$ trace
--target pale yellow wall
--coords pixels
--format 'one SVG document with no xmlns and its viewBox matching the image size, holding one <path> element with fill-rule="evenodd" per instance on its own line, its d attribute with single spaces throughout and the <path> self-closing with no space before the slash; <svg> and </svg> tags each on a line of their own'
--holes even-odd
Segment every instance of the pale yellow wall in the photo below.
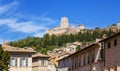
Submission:
<svg viewBox="0 0 120 71">
<path fill-rule="evenodd" d="M 33 58 L 33 64 L 32 71 L 48 71 L 48 58 L 40 57 L 42 58 L 38 57 L 40 58 Z M 46 66 L 41 65 L 41 61 L 42 63 L 41 59 L 42 61 L 44 59 L 46 64 L 44 65 Z M 35 60 L 35 61 L 34 62 L 34 60 Z"/>
<path fill-rule="evenodd" d="M 9 71 L 32 71 L 32 67 L 10 67 Z"/>
<path fill-rule="evenodd" d="M 42 67 L 38 66 L 40 67 L 34 67 L 33 66 L 32 71 L 48 71 L 48 67 Z"/>
<path fill-rule="evenodd" d="M 32 57 L 30 55 L 30 58 L 28 54 L 17 54 L 11 55 L 10 53 L 10 57 L 18 58 L 17 59 L 17 66 L 10 66 L 10 67 L 9 71 L 32 71 Z M 20 68 L 20 58 L 24 57 L 22 58 L 27 57 L 28 59 L 28 66 L 21 66 Z"/>
</svg>

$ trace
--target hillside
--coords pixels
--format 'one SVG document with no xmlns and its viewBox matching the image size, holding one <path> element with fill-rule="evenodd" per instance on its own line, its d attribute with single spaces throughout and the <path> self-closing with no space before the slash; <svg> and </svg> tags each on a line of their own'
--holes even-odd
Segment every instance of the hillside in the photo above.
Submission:
<svg viewBox="0 0 120 71">
<path fill-rule="evenodd" d="M 43 38 L 35 37 L 28 37 L 24 39 L 21 39 L 16 41 L 10 42 L 11 47 L 12 46 L 21 47 L 19 48 L 26 47 L 31 47 L 35 50 L 42 53 L 45 53 L 49 50 L 53 50 L 54 48 L 58 48 L 64 46 L 65 46 L 66 43 L 74 42 L 77 41 L 82 42 L 83 46 L 84 45 L 94 42 L 96 39 L 97 38 L 103 38 L 103 35 L 107 37 L 111 36 L 112 34 L 117 33 L 111 30 L 107 31 L 103 30 L 102 31 L 98 28 L 94 29 L 96 30 L 83 30 L 83 32 L 79 32 L 78 34 L 72 35 L 73 34 L 68 35 L 64 35 L 54 36 L 56 35 L 49 36 L 48 34 L 44 35 L 44 36 Z"/>
</svg>

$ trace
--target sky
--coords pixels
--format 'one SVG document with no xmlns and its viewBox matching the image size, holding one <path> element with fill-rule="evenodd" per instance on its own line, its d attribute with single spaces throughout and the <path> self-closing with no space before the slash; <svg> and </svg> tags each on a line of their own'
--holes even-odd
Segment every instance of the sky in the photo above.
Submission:
<svg viewBox="0 0 120 71">
<path fill-rule="evenodd" d="M 85 28 L 92 28 L 99 27 L 103 28 L 108 26 L 112 24 L 117 24 L 118 21 L 120 21 L 120 0 L 0 0 L 0 43 L 2 43 L 5 41 L 13 41 L 25 38 L 29 36 L 42 37 L 45 33 L 45 29 L 47 28 L 51 29 L 60 24 L 60 21 L 61 17 L 68 17 L 69 21 L 69 24 L 75 25 L 77 28 L 77 25 L 82 24 L 84 24 Z"/>
</svg>

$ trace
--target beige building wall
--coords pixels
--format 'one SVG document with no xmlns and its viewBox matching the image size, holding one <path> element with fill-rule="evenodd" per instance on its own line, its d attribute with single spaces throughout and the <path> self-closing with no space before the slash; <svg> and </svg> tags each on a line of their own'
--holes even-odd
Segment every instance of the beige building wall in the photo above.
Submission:
<svg viewBox="0 0 120 71">
<path fill-rule="evenodd" d="M 32 71 L 48 71 L 48 68 L 44 67 L 34 67 L 33 66 Z"/>
<path fill-rule="evenodd" d="M 41 57 L 35 57 L 37 58 L 33 58 L 33 62 L 32 71 L 48 71 L 48 56 L 47 58 Z M 42 65 L 43 59 L 44 61 L 44 65 Z"/>
<path fill-rule="evenodd" d="M 53 62 L 49 62 L 48 67 L 48 71 L 56 71 L 56 68 Z"/>
<path fill-rule="evenodd" d="M 32 71 L 32 67 L 10 67 L 9 71 Z"/>
<path fill-rule="evenodd" d="M 67 32 L 66 28 L 62 29 L 60 29 L 54 30 L 54 29 L 49 31 L 49 35 L 54 35 L 52 34 L 56 35 L 65 34 L 63 33 Z"/>
<path fill-rule="evenodd" d="M 15 58 L 17 61 L 16 60 L 17 64 L 16 66 L 11 66 L 10 64 L 10 68 L 9 71 L 32 71 L 32 59 L 31 55 L 22 53 L 13 53 L 15 54 L 10 54 L 10 58 Z M 23 58 L 27 58 L 28 60 L 28 65 L 26 66 L 20 66 L 20 59 Z M 25 62 L 25 64 L 26 64 L 26 63 Z"/>
<path fill-rule="evenodd" d="M 31 48 L 29 47 L 22 48 L 10 46 L 7 42 L 6 42 L 2 44 L 2 47 L 4 51 L 8 51 L 8 52 L 10 56 L 10 60 L 9 71 L 32 71 L 32 54 L 36 52 Z"/>
</svg>

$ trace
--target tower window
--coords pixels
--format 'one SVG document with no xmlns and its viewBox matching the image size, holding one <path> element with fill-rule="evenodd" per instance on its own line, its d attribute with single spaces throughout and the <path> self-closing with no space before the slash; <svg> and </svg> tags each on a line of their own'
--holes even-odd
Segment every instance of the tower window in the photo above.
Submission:
<svg viewBox="0 0 120 71">
<path fill-rule="evenodd" d="M 118 45 L 117 44 L 117 39 L 115 39 L 114 42 L 114 46 Z"/>
</svg>

